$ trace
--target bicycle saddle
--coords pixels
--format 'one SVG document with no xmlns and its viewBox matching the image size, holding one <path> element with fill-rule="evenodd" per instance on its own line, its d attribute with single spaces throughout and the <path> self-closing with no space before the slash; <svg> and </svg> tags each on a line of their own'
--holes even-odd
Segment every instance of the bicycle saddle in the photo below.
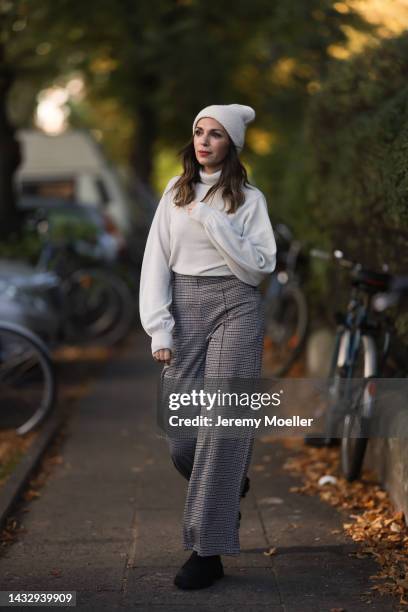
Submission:
<svg viewBox="0 0 408 612">
<path fill-rule="evenodd" d="M 392 278 L 392 274 L 371 271 L 366 269 L 360 269 L 354 272 L 353 277 L 352 284 L 368 291 L 383 291 L 387 290 L 390 284 Z"/>
</svg>

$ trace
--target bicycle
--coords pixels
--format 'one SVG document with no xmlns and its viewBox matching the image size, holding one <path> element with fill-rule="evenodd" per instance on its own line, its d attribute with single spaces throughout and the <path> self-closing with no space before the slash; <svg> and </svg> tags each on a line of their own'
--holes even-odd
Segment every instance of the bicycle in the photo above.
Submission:
<svg viewBox="0 0 408 612">
<path fill-rule="evenodd" d="M 343 471 L 347 479 L 351 481 L 359 477 L 361 471 L 371 429 L 370 426 L 374 416 L 374 407 L 378 395 L 376 381 L 372 380 L 367 383 L 369 387 L 370 401 L 366 402 L 364 396 L 360 396 L 350 412 L 345 415 L 343 427 L 342 450 L 341 462 Z M 389 285 L 389 292 L 381 293 L 373 296 L 372 307 L 375 312 L 382 313 L 387 309 L 400 303 L 401 299 L 408 295 L 408 277 L 391 277 Z M 383 327 L 385 338 L 385 343 L 377 373 L 378 377 L 384 376 L 386 367 L 386 360 L 391 354 L 392 340 L 394 336 L 394 330 L 391 320 L 384 316 L 381 322 Z M 407 355 L 394 349 L 392 353 L 393 361 L 393 377 L 399 377 L 402 373 L 405 378 L 407 374 Z"/>
<path fill-rule="evenodd" d="M 265 347 L 272 349 L 273 362 L 277 364 L 272 366 L 270 374 L 277 377 L 285 375 L 299 357 L 304 347 L 308 330 L 309 312 L 306 298 L 300 286 L 299 263 L 304 262 L 301 243 L 293 238 L 293 234 L 287 226 L 281 223 L 275 226 L 275 233 L 277 244 L 277 262 L 276 271 L 271 275 L 270 280 L 263 293 L 265 308 Z"/>
<path fill-rule="evenodd" d="M 386 316 L 375 316 L 372 303 L 373 296 L 380 291 L 387 291 L 392 277 L 385 269 L 381 272 L 371 270 L 363 267 L 360 263 L 346 259 L 341 251 L 337 250 L 331 254 L 314 248 L 312 255 L 326 260 L 332 259 L 349 270 L 351 281 L 351 290 L 346 313 L 336 313 L 337 328 L 328 381 L 329 402 L 326 408 L 325 432 L 323 437 L 305 436 L 305 443 L 312 446 L 328 446 L 341 445 L 341 462 L 342 472 L 348 481 L 354 481 L 360 474 L 368 439 L 367 433 L 374 407 L 376 387 L 375 380 L 382 372 L 389 350 L 392 326 L 391 320 Z"/>
<path fill-rule="evenodd" d="M 68 240 L 57 242 L 52 241 L 49 234 L 50 226 L 46 218 L 37 222 L 37 230 L 43 238 L 44 242 L 36 267 L 37 271 L 52 271 L 58 276 L 60 295 L 57 306 L 60 310 L 61 322 L 61 337 L 69 342 L 80 343 L 89 342 L 106 346 L 115 344 L 124 338 L 132 326 L 136 311 L 133 296 L 126 283 L 113 272 L 95 264 L 99 259 L 93 255 L 92 244 L 87 245 L 84 241 Z M 92 262 L 90 266 L 83 264 L 84 260 Z"/>
<path fill-rule="evenodd" d="M 46 346 L 40 338 L 24 327 L 0 320 L 0 413 L 2 429 L 15 428 L 17 435 L 23 435 L 37 427 L 50 413 L 54 409 L 56 398 L 56 379 L 55 368 L 49 352 Z"/>
</svg>

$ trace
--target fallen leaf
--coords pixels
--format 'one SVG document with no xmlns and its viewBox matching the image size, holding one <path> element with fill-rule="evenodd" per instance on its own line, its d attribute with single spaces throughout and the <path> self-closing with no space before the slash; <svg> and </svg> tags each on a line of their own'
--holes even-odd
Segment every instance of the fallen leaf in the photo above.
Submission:
<svg viewBox="0 0 408 612">
<path fill-rule="evenodd" d="M 342 523 L 343 531 L 355 542 L 363 543 L 363 550 L 349 555 L 359 559 L 365 559 L 370 555 L 379 566 L 379 571 L 370 580 L 387 580 L 386 584 L 374 585 L 375 592 L 403 598 L 407 593 L 405 578 L 408 574 L 408 530 L 402 510 L 395 512 L 387 492 L 382 489 L 373 470 L 363 470 L 363 480 L 350 483 L 340 475 L 339 454 L 337 449 L 308 447 L 303 444 L 302 449 L 295 445 L 283 444 L 291 450 L 291 455 L 285 462 L 285 470 L 302 480 L 302 484 L 290 488 L 290 493 L 317 496 L 325 502 L 342 510 L 349 511 L 350 521 Z M 335 474 L 337 478 L 337 487 L 328 487 L 323 493 L 317 483 L 321 477 L 328 474 Z M 368 595 L 367 603 L 374 599 Z M 331 530 L 333 534 L 342 530 Z"/>
<path fill-rule="evenodd" d="M 41 497 L 41 493 L 40 492 L 33 489 L 30 489 L 24 493 L 24 499 L 27 501 L 29 501 L 33 499 Z"/>
<path fill-rule="evenodd" d="M 274 548 L 270 548 L 268 551 L 264 551 L 263 554 L 266 556 L 270 556 L 274 554 L 275 554 L 275 553 L 277 549 L 275 546 Z"/>
</svg>

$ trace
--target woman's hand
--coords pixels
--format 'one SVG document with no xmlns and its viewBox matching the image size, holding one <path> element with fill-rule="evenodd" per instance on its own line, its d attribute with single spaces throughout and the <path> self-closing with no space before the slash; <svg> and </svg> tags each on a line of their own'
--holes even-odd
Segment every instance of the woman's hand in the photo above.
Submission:
<svg viewBox="0 0 408 612">
<path fill-rule="evenodd" d="M 153 357 L 156 361 L 160 362 L 164 362 L 168 365 L 170 365 L 170 362 L 172 357 L 171 350 L 169 349 L 158 349 L 160 350 L 153 352 Z"/>
<path fill-rule="evenodd" d="M 192 202 L 186 206 L 188 214 L 190 214 L 192 210 L 193 210 L 196 205 L 196 203 L 198 202 L 194 201 Z"/>
</svg>

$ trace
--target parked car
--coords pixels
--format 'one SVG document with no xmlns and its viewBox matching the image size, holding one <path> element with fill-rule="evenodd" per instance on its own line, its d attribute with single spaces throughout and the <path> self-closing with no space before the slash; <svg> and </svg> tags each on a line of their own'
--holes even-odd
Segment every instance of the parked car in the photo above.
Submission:
<svg viewBox="0 0 408 612">
<path fill-rule="evenodd" d="M 158 199 L 149 186 L 143 183 L 135 176 L 129 179 L 127 185 L 106 158 L 97 142 L 93 138 L 90 133 L 84 130 L 69 130 L 61 134 L 51 136 L 35 129 L 19 130 L 17 135 L 21 145 L 23 161 L 16 174 L 16 186 L 19 196 L 19 202 L 23 207 L 28 198 L 63 200 L 67 203 L 78 203 L 107 215 L 111 221 L 125 237 L 128 260 L 135 269 L 140 269 L 147 235 L 156 207 Z"/>
<path fill-rule="evenodd" d="M 101 212 L 107 212 L 122 232 L 128 232 L 130 225 L 130 204 L 117 174 L 104 155 L 101 149 L 90 133 L 84 130 L 69 130 L 61 134 L 52 136 L 38 130 L 28 129 L 17 132 L 21 144 L 23 161 L 16 174 L 16 185 L 23 202 L 25 197 L 53 198 L 70 202 L 79 202 L 91 208 L 96 208 Z"/>
</svg>

